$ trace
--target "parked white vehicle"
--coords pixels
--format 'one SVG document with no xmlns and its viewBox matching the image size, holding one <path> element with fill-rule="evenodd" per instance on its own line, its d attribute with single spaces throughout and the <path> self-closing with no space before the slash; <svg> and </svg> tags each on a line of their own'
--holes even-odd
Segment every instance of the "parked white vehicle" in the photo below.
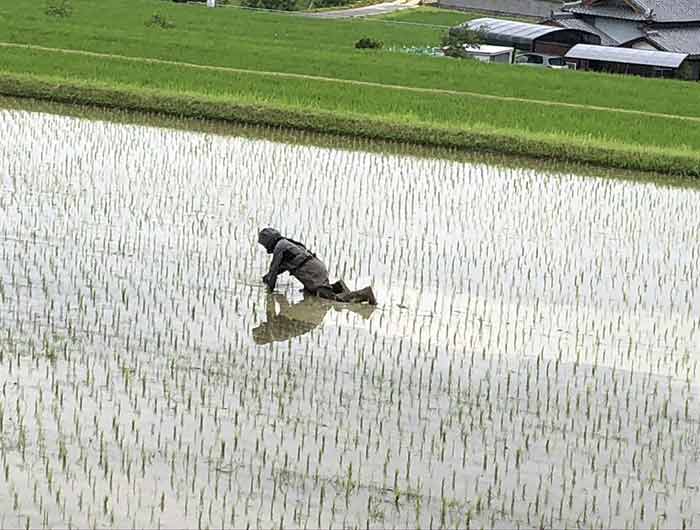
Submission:
<svg viewBox="0 0 700 530">
<path fill-rule="evenodd" d="M 562 56 L 552 55 L 530 52 L 518 55 L 515 59 L 514 64 L 537 67 L 557 69 L 567 69 L 570 67 Z"/>
</svg>

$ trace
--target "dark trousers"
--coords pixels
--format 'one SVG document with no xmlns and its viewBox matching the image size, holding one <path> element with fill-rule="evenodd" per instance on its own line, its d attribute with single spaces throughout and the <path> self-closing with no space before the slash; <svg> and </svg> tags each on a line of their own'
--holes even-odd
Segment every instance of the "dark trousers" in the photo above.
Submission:
<svg viewBox="0 0 700 530">
<path fill-rule="evenodd" d="M 345 303 L 355 303 L 368 302 L 372 305 L 376 305 L 376 300 L 370 286 L 356 291 L 351 291 L 345 286 L 344 282 L 340 281 L 328 286 L 323 286 L 317 289 L 315 294 L 322 298 Z"/>
</svg>

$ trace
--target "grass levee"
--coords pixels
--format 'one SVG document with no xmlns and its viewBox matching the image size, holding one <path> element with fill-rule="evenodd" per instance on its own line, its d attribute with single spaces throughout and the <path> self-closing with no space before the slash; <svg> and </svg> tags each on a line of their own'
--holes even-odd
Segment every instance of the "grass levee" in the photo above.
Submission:
<svg viewBox="0 0 700 530">
<path fill-rule="evenodd" d="M 126 6 L 115 0 L 106 0 L 98 6 L 84 0 L 74 1 L 72 15 L 58 20 L 48 18 L 39 6 L 2 5 L 0 19 L 7 28 L 0 41 L 119 55 L 112 57 L 71 54 L 48 49 L 3 48 L 0 58 L 1 91 L 7 94 L 227 120 L 301 128 L 309 130 L 556 159 L 640 170 L 698 175 L 700 164 L 700 121 L 682 121 L 679 117 L 700 118 L 699 86 L 688 83 L 486 65 L 468 61 L 429 58 L 388 51 L 356 51 L 352 45 L 360 37 L 377 38 L 392 47 L 435 44 L 442 30 L 436 27 L 387 23 L 380 20 L 319 20 L 231 8 L 214 10 L 151 0 L 142 0 Z M 156 11 L 174 24 L 168 31 L 145 24 Z M 146 62 L 142 58 L 174 61 L 170 63 Z M 443 15 L 424 10 L 423 16 Z M 674 115 L 633 114 L 626 111 Z M 551 102 L 578 105 L 568 108 Z"/>
</svg>

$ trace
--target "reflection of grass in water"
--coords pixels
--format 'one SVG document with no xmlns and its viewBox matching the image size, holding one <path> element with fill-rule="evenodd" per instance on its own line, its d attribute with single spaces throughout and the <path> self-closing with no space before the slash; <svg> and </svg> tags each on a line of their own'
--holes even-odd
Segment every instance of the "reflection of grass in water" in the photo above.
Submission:
<svg viewBox="0 0 700 530">
<path fill-rule="evenodd" d="M 0 109 L 24 109 L 76 117 L 89 120 L 104 120 L 115 123 L 160 127 L 238 137 L 354 151 L 413 156 L 430 159 L 437 158 L 459 162 L 486 164 L 506 168 L 529 168 L 546 172 L 576 174 L 641 182 L 650 182 L 664 186 L 679 186 L 685 188 L 694 188 L 700 185 L 697 179 L 650 173 L 600 168 L 590 165 L 560 162 L 552 160 L 484 153 L 437 147 L 428 147 L 402 142 L 388 142 L 377 140 L 350 139 L 339 135 L 324 134 L 273 127 L 246 125 L 201 119 L 180 118 L 159 114 L 124 111 L 117 109 L 102 109 L 92 106 L 70 105 L 38 100 L 20 99 L 0 96 Z M 0 294 L 2 294 L 2 285 L 0 281 Z"/>
</svg>

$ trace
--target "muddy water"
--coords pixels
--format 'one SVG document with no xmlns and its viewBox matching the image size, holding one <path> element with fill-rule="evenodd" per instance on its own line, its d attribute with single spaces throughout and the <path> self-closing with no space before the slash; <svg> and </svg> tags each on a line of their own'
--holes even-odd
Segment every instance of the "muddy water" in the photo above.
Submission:
<svg viewBox="0 0 700 530">
<path fill-rule="evenodd" d="M 2 488 L 0 492 L 0 526 L 327 527 L 540 527 L 690 527 L 699 525 L 700 430 L 698 318 L 699 196 L 696 188 L 455 161 L 292 144 L 6 109 L 0 112 L 0 325 Z M 304 298 L 294 280 L 283 278 L 272 296 L 260 284 L 269 257 L 255 244 L 257 229 L 268 224 L 306 242 L 351 288 L 373 284 L 381 304 L 374 310 Z"/>
</svg>

